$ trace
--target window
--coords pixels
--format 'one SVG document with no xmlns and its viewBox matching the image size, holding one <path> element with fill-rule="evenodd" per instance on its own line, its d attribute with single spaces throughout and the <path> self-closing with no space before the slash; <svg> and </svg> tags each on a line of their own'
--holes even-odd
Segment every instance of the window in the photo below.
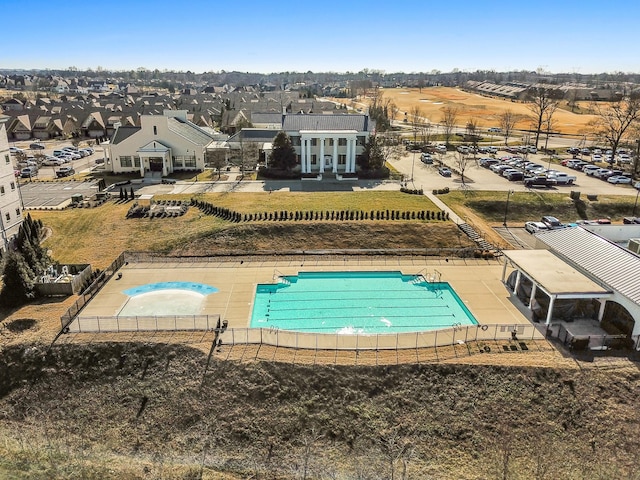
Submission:
<svg viewBox="0 0 640 480">
<path fill-rule="evenodd" d="M 311 164 L 314 165 L 317 163 L 317 156 L 316 154 L 312 154 L 311 157 Z"/>
<path fill-rule="evenodd" d="M 338 164 L 341 165 L 346 165 L 346 155 L 342 154 L 341 154 L 339 155 L 338 156 Z"/>
<path fill-rule="evenodd" d="M 0 195 L 4 195 L 5 193 L 5 188 L 4 186 L 0 186 Z"/>
<path fill-rule="evenodd" d="M 359 146 L 364 146 L 365 144 L 365 137 L 363 136 L 357 136 L 356 143 Z"/>
<path fill-rule="evenodd" d="M 130 156 L 121 156 L 120 159 L 120 164 L 122 168 L 132 167 L 132 157 Z"/>
<path fill-rule="evenodd" d="M 185 168 L 195 168 L 196 166 L 196 157 L 194 156 L 185 156 L 184 163 Z"/>
<path fill-rule="evenodd" d="M 16 216 L 19 217 L 20 215 L 20 209 L 18 208 L 16 208 Z"/>
<path fill-rule="evenodd" d="M 290 137 L 292 145 L 293 146 L 300 146 L 301 144 L 301 137 L 295 136 Z"/>
<path fill-rule="evenodd" d="M 346 146 L 347 144 L 347 139 L 345 138 L 339 138 L 338 141 L 338 145 L 341 146 Z"/>
<path fill-rule="evenodd" d="M 134 166 L 139 168 L 141 165 L 141 160 L 139 156 L 135 156 L 134 159 Z"/>
<path fill-rule="evenodd" d="M 157 135 L 157 126 L 153 126 L 153 134 L 156 135 Z"/>
<path fill-rule="evenodd" d="M 327 139 L 329 140 L 329 146 L 332 147 L 334 146 L 334 139 L 332 138 Z"/>
<path fill-rule="evenodd" d="M 312 138 L 311 141 L 311 146 L 317 146 L 318 140 L 317 138 Z"/>
<path fill-rule="evenodd" d="M 5 160 L 6 164 L 9 164 L 10 162 L 10 157 L 9 155 L 5 155 Z"/>
<path fill-rule="evenodd" d="M 11 182 L 10 185 L 12 191 L 16 190 L 15 189 L 15 182 Z"/>
<path fill-rule="evenodd" d="M 10 221 L 11 218 L 9 213 L 6 213 L 5 216 L 7 221 Z"/>
<path fill-rule="evenodd" d="M 173 156 L 172 158 L 173 164 L 173 168 L 181 168 L 183 165 L 183 157 L 181 156 Z"/>
</svg>

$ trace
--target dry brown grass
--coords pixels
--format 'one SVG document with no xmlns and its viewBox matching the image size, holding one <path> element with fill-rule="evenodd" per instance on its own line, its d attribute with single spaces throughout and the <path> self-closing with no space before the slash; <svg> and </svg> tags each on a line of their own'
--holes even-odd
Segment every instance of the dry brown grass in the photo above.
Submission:
<svg viewBox="0 0 640 480">
<path fill-rule="evenodd" d="M 423 117 L 427 118 L 433 123 L 441 123 L 445 106 L 459 109 L 457 125 L 466 125 L 469 120 L 476 120 L 479 126 L 485 128 L 499 125 L 498 116 L 506 110 L 510 110 L 524 118 L 515 127 L 523 130 L 531 128 L 531 121 L 526 118 L 531 116 L 531 112 L 525 103 L 484 96 L 452 87 L 431 87 L 420 90 L 416 88 L 412 89 L 401 88 L 391 89 L 381 89 L 385 98 L 390 98 L 401 111 L 396 120 L 401 120 L 405 119 L 404 112 L 410 112 L 412 108 L 416 107 L 420 108 Z M 593 115 L 573 113 L 563 109 L 558 109 L 554 116 L 557 126 L 556 130 L 566 134 L 582 134 L 588 132 L 587 124 L 597 117 Z M 351 99 L 334 99 L 350 106 Z M 367 104 L 370 99 L 365 98 L 362 102 Z"/>
</svg>

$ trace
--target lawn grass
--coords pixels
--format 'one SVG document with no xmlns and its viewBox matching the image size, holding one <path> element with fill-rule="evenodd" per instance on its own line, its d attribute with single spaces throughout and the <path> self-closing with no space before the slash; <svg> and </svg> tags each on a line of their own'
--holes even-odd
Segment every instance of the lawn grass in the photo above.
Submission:
<svg viewBox="0 0 640 480">
<path fill-rule="evenodd" d="M 412 195 L 395 191 L 359 191 L 357 192 L 283 192 L 273 193 L 263 192 L 241 193 L 210 193 L 199 195 L 177 195 L 155 196 L 159 199 L 178 199 L 187 200 L 191 198 L 196 198 L 226 208 L 232 209 L 242 213 L 251 213 L 287 210 L 292 211 L 325 210 L 347 210 L 354 211 L 387 210 L 439 210 L 427 197 L 420 195 Z"/>
<path fill-rule="evenodd" d="M 571 222 L 581 219 L 576 203 L 570 198 L 569 191 L 561 193 L 549 193 L 532 190 L 528 192 L 515 192 L 510 195 L 507 216 L 508 221 L 517 223 L 521 222 L 538 220 L 545 215 L 552 215 L 564 222 Z M 470 213 L 490 224 L 503 224 L 507 200 L 507 192 L 471 191 L 465 192 L 459 191 L 454 191 L 438 197 L 463 218 Z M 584 202 L 587 218 L 591 219 L 604 218 L 609 218 L 614 222 L 621 222 L 623 217 L 632 215 L 635 197 L 609 195 L 611 196 L 598 196 L 596 201 L 590 201 L 584 195 L 579 199 Z"/>
<path fill-rule="evenodd" d="M 169 252 L 187 244 L 191 253 L 201 253 L 192 244 L 200 242 L 209 243 L 205 240 L 224 230 L 224 242 L 214 242 L 217 248 L 261 248 L 278 250 L 279 240 L 263 228 L 255 228 L 261 224 L 253 221 L 248 229 L 246 224 L 233 224 L 213 216 L 205 215 L 195 208 L 191 208 L 183 217 L 158 219 L 126 219 L 126 214 L 133 202 L 110 201 L 94 209 L 69 209 L 62 211 L 32 211 L 33 218 L 42 220 L 52 233 L 46 243 L 56 261 L 74 263 L 90 263 L 96 268 L 106 268 L 121 251 L 133 250 Z M 196 196 L 201 200 L 242 213 L 270 212 L 284 210 L 292 211 L 325 210 L 396 210 L 400 211 L 439 210 L 427 197 L 396 192 L 366 192 L 271 193 L 213 193 Z M 397 226 L 401 223 L 429 224 L 429 221 L 375 221 L 376 248 L 383 248 L 385 235 L 390 235 L 389 248 L 420 248 L 411 238 L 411 234 L 429 237 L 428 232 L 409 230 L 399 238 L 402 229 Z M 321 238 L 333 238 L 332 248 L 357 248 L 347 239 L 334 238 L 340 235 L 342 222 L 332 222 L 331 227 L 322 227 Z M 304 244 L 303 237 L 315 234 L 313 229 L 292 228 L 290 221 L 276 224 L 287 229 L 291 248 Z M 434 234 L 433 247 L 447 247 L 441 234 Z M 171 195 L 157 198 L 190 200 L 191 195 Z M 451 247 L 456 248 L 461 244 L 454 235 Z M 263 241 L 256 241 L 262 230 L 268 238 Z M 451 226 L 435 220 L 434 228 Z M 308 244 L 319 245 L 312 238 L 308 238 Z M 295 225 L 308 225 L 314 222 L 301 222 Z M 267 222 L 272 227 L 274 222 Z M 365 224 L 350 222 L 355 225 Z"/>
</svg>

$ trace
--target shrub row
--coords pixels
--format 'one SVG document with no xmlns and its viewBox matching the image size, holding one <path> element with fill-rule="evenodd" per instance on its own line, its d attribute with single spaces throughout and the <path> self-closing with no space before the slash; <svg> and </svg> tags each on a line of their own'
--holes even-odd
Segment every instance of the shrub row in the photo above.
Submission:
<svg viewBox="0 0 640 480">
<path fill-rule="evenodd" d="M 449 187 L 444 187 L 446 188 L 439 189 L 435 189 L 431 192 L 435 195 L 442 194 L 446 194 L 450 192 Z"/>
<path fill-rule="evenodd" d="M 320 220 L 331 221 L 378 220 L 449 220 L 449 212 L 424 210 L 412 211 L 386 210 L 379 210 L 363 211 L 359 210 L 321 211 L 290 211 L 284 210 L 280 211 L 249 213 L 242 214 L 238 212 L 195 199 L 191 199 L 191 204 L 207 215 L 215 216 L 233 222 L 272 221 L 316 221 Z"/>
<path fill-rule="evenodd" d="M 226 220 L 233 222 L 239 222 L 243 220 L 242 214 L 226 208 L 216 206 L 206 202 L 194 199 L 192 199 L 190 204 L 197 208 L 202 212 L 207 215 L 211 215 Z"/>
<path fill-rule="evenodd" d="M 412 189 L 404 187 L 401 187 L 400 191 L 403 193 L 405 193 L 417 195 L 423 195 L 423 189 Z"/>
</svg>

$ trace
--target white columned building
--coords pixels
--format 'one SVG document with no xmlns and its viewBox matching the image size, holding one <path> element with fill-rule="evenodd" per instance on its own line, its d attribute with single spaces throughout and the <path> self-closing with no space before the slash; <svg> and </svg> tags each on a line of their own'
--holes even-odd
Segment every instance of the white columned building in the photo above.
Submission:
<svg viewBox="0 0 640 480">
<path fill-rule="evenodd" d="M 301 174 L 314 175 L 330 174 L 337 175 L 349 174 L 354 176 L 357 172 L 357 157 L 362 154 L 370 136 L 374 133 L 374 124 L 367 115 L 333 114 L 289 114 L 284 116 L 283 129 L 290 138 L 298 156 Z"/>
</svg>

